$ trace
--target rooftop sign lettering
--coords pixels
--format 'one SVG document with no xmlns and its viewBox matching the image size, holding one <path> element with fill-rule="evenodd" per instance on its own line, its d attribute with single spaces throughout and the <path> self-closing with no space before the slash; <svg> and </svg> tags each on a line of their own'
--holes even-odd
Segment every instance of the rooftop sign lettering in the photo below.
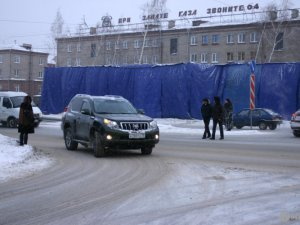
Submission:
<svg viewBox="0 0 300 225">
<path fill-rule="evenodd" d="M 163 19 L 167 19 L 168 17 L 168 13 L 159 13 L 161 14 L 156 14 L 146 15 L 148 16 L 144 15 L 142 19 L 143 21 L 148 20 Z"/>
<path fill-rule="evenodd" d="M 259 9 L 259 7 L 258 3 L 253 5 L 252 4 L 246 5 L 248 6 L 244 5 L 231 6 L 225 7 L 209 8 L 207 10 L 207 14 L 225 13 L 239 12 L 243 12 L 247 10 L 250 10 Z"/>
</svg>

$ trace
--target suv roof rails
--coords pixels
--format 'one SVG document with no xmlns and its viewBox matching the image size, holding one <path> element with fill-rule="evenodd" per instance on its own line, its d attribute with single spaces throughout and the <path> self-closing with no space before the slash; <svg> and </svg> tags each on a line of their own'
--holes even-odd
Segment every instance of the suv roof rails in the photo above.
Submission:
<svg viewBox="0 0 300 225">
<path fill-rule="evenodd" d="M 116 95 L 103 95 L 106 97 L 119 98 L 124 98 L 122 96 Z"/>
</svg>

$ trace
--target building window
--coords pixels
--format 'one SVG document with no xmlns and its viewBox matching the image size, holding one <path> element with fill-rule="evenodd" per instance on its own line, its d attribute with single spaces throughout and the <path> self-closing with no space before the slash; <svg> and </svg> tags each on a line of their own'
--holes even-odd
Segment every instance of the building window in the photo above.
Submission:
<svg viewBox="0 0 300 225">
<path fill-rule="evenodd" d="M 190 45 L 197 45 L 197 37 L 195 36 L 191 36 L 190 43 Z"/>
<path fill-rule="evenodd" d="M 72 66 L 72 62 L 71 58 L 68 58 L 67 61 L 67 66 Z"/>
<path fill-rule="evenodd" d="M 41 70 L 38 74 L 38 78 L 43 79 L 43 72 Z"/>
<path fill-rule="evenodd" d="M 4 56 L 0 55 L 0 63 L 3 63 L 3 57 Z"/>
<path fill-rule="evenodd" d="M 152 57 L 152 64 L 157 64 L 158 60 L 157 61 L 158 57 L 155 55 L 153 56 Z"/>
<path fill-rule="evenodd" d="M 81 44 L 79 42 L 77 45 L 77 52 L 81 52 Z"/>
<path fill-rule="evenodd" d="M 91 44 L 91 55 L 92 59 L 94 57 L 96 57 L 96 44 L 92 43 L 94 44 Z"/>
<path fill-rule="evenodd" d="M 233 52 L 227 52 L 227 61 L 229 62 L 233 62 L 234 58 Z"/>
<path fill-rule="evenodd" d="M 148 57 L 149 56 L 145 55 L 143 57 L 143 64 L 148 64 Z"/>
<path fill-rule="evenodd" d="M 15 85 L 15 90 L 16 92 L 20 92 L 20 85 L 18 84 L 19 85 Z"/>
<path fill-rule="evenodd" d="M 159 39 L 153 39 L 152 42 L 152 46 L 155 47 L 159 47 Z"/>
<path fill-rule="evenodd" d="M 42 86 L 40 84 L 38 87 L 39 92 L 38 90 L 38 94 L 41 94 L 42 92 Z"/>
<path fill-rule="evenodd" d="M 251 51 L 250 54 L 250 58 L 251 60 L 255 60 L 256 56 L 256 52 L 255 51 Z"/>
<path fill-rule="evenodd" d="M 39 58 L 39 65 L 44 65 L 44 59 L 43 58 Z"/>
<path fill-rule="evenodd" d="M 227 44 L 235 43 L 234 42 L 233 34 L 228 34 L 227 37 Z"/>
<path fill-rule="evenodd" d="M 244 61 L 245 59 L 245 52 L 238 52 L 238 61 Z"/>
<path fill-rule="evenodd" d="M 134 48 L 139 48 L 140 46 L 140 41 L 139 40 L 135 40 L 134 43 Z"/>
<path fill-rule="evenodd" d="M 278 33 L 276 37 L 276 41 L 274 50 L 283 50 L 283 38 L 284 34 L 285 33 L 281 32 L 279 33 Z"/>
<path fill-rule="evenodd" d="M 19 69 L 14 69 L 14 76 L 16 77 L 20 77 L 20 73 Z"/>
<path fill-rule="evenodd" d="M 134 64 L 138 64 L 139 62 L 139 57 L 140 56 L 136 55 L 134 57 Z"/>
<path fill-rule="evenodd" d="M 115 44 L 115 49 L 119 49 L 120 47 L 119 41 L 116 41 Z"/>
<path fill-rule="evenodd" d="M 106 59 L 106 65 L 111 65 L 112 61 L 110 57 L 108 56 Z"/>
<path fill-rule="evenodd" d="M 15 56 L 14 59 L 14 63 L 20 63 L 20 56 Z"/>
<path fill-rule="evenodd" d="M 218 44 L 219 42 L 219 35 L 215 34 L 216 35 L 212 35 L 212 44 Z"/>
<path fill-rule="evenodd" d="M 203 45 L 207 45 L 208 43 L 208 35 L 203 35 L 202 38 L 202 43 Z"/>
<path fill-rule="evenodd" d="M 258 42 L 257 37 L 257 32 L 254 32 L 250 33 L 250 42 L 252 43 L 254 43 Z"/>
<path fill-rule="evenodd" d="M 73 45 L 69 44 L 67 46 L 67 52 L 72 52 L 72 46 Z"/>
<path fill-rule="evenodd" d="M 207 63 L 207 53 L 201 53 L 201 63 Z"/>
<path fill-rule="evenodd" d="M 128 64 L 128 56 L 127 55 L 123 57 L 122 58 L 123 60 L 123 64 Z"/>
<path fill-rule="evenodd" d="M 106 50 L 111 50 L 111 42 L 106 42 Z"/>
<path fill-rule="evenodd" d="M 245 33 L 239 33 L 238 36 L 238 43 L 245 43 Z"/>
<path fill-rule="evenodd" d="M 197 62 L 197 54 L 193 53 L 190 55 L 190 62 Z"/>
<path fill-rule="evenodd" d="M 212 63 L 218 63 L 217 54 L 218 53 L 212 53 Z"/>
<path fill-rule="evenodd" d="M 76 58 L 75 65 L 76 66 L 81 66 L 81 62 L 80 58 Z"/>
<path fill-rule="evenodd" d="M 178 43 L 178 39 L 176 38 L 172 38 L 174 39 L 170 39 L 170 54 L 177 54 L 178 50 L 178 45 L 177 47 Z"/>
<path fill-rule="evenodd" d="M 123 41 L 123 49 L 128 49 L 128 41 L 126 40 L 127 41 Z"/>
<path fill-rule="evenodd" d="M 144 45 L 144 47 L 151 47 L 151 41 L 148 39 L 146 39 Z"/>
</svg>

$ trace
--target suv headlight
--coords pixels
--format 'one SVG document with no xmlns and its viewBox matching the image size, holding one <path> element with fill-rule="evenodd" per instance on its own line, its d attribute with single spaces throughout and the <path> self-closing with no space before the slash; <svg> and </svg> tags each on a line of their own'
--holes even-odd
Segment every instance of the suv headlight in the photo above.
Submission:
<svg viewBox="0 0 300 225">
<path fill-rule="evenodd" d="M 155 129 L 159 126 L 157 126 L 157 122 L 156 121 L 152 121 L 151 123 L 150 121 L 150 127 L 151 129 Z"/>
<path fill-rule="evenodd" d="M 107 126 L 112 129 L 118 129 L 119 128 L 118 124 L 114 121 L 108 120 L 109 119 L 104 119 L 104 124 Z"/>
</svg>

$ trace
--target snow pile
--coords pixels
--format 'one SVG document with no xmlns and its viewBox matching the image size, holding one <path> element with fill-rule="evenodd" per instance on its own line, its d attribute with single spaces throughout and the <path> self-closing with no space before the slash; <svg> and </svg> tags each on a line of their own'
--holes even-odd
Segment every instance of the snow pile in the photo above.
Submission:
<svg viewBox="0 0 300 225">
<path fill-rule="evenodd" d="M 47 167 L 51 164 L 51 159 L 29 145 L 19 146 L 15 139 L 8 137 L 4 136 L 0 134 L 0 144 L 1 142 L 0 151 L 0 182 L 8 179 L 12 177 L 21 177 L 21 176 L 33 174 L 37 171 L 43 169 Z"/>
</svg>

